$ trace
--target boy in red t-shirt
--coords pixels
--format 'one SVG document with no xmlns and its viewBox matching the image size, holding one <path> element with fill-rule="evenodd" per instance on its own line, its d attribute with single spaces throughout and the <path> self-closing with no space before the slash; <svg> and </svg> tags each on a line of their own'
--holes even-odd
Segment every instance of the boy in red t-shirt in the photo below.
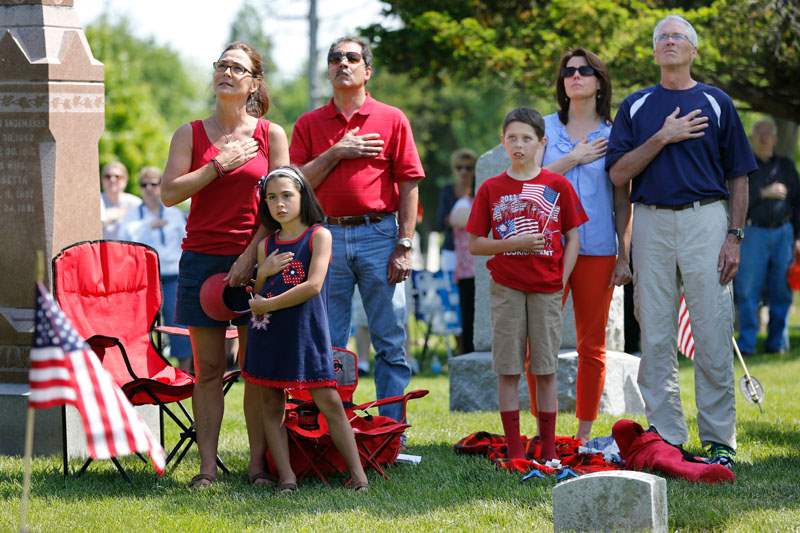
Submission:
<svg viewBox="0 0 800 533">
<path fill-rule="evenodd" d="M 518 385 L 524 366 L 526 339 L 530 339 L 530 371 L 536 375 L 538 420 L 544 461 L 555 458 L 555 430 L 557 403 L 556 367 L 561 338 L 563 287 L 573 268 L 579 251 L 578 227 L 588 219 L 574 190 L 566 178 L 540 167 L 539 154 L 546 142 L 544 121 L 540 113 L 528 108 L 517 108 L 507 114 L 503 122 L 502 143 L 511 160 L 511 166 L 507 171 L 486 181 L 477 192 L 466 228 L 470 235 L 470 252 L 474 255 L 492 255 L 487 264 L 491 274 L 491 305 L 493 332 L 493 367 L 498 376 L 498 401 L 510 458 L 521 458 L 525 454 L 520 440 Z"/>
</svg>

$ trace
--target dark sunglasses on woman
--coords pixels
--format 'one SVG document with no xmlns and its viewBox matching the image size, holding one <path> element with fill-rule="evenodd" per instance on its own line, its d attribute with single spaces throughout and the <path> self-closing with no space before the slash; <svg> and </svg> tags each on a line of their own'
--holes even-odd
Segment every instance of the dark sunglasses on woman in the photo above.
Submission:
<svg viewBox="0 0 800 533">
<path fill-rule="evenodd" d="M 577 72 L 583 77 L 595 76 L 596 72 L 593 67 L 586 65 L 577 67 L 563 67 L 561 70 L 561 76 L 564 78 L 569 78 L 574 76 L 575 72 Z"/>
</svg>

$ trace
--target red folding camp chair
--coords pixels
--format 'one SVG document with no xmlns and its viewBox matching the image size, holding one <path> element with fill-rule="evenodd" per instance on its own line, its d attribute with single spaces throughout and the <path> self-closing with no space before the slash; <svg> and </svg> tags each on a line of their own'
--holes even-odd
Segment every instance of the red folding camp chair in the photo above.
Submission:
<svg viewBox="0 0 800 533">
<path fill-rule="evenodd" d="M 404 395 L 353 405 L 352 398 L 358 383 L 358 362 L 356 353 L 340 348 L 333 348 L 333 359 L 334 371 L 337 381 L 337 387 L 355 435 L 356 445 L 364 467 L 376 470 L 379 474 L 388 479 L 384 466 L 395 463 L 400 450 L 400 437 L 410 425 L 406 423 L 406 404 L 411 399 L 420 398 L 428 394 L 428 390 L 415 390 Z M 289 443 L 291 466 L 298 479 L 315 476 L 327 485 L 327 475 L 347 472 L 346 464 L 334 445 L 329 432 L 327 421 L 314 404 L 308 391 L 300 389 L 287 389 L 288 397 L 285 422 Z M 402 401 L 403 409 L 402 422 L 383 416 L 369 414 L 368 409 Z M 278 474 L 271 456 L 267 451 L 268 469 L 273 476 Z"/>
<path fill-rule="evenodd" d="M 86 339 L 111 375 L 133 405 L 159 405 L 162 447 L 164 438 L 164 413 L 180 428 L 180 438 L 166 458 L 167 465 L 175 459 L 173 467 L 177 467 L 196 439 L 194 421 L 182 401 L 192 396 L 195 380 L 194 376 L 171 365 L 162 355 L 160 334 L 154 330 L 158 323 L 162 297 L 160 282 L 158 253 L 152 248 L 140 243 L 101 240 L 77 243 L 62 250 L 53 260 L 53 286 L 56 300 L 81 336 Z M 224 389 L 226 393 L 238 378 L 240 371 L 231 371 L 224 376 Z M 124 478 L 129 479 L 117 459 L 111 459 Z M 64 475 L 68 474 L 65 443 L 64 454 Z M 225 473 L 229 471 L 218 456 L 217 463 Z M 91 462 L 90 458 L 77 474 L 83 474 Z"/>
</svg>

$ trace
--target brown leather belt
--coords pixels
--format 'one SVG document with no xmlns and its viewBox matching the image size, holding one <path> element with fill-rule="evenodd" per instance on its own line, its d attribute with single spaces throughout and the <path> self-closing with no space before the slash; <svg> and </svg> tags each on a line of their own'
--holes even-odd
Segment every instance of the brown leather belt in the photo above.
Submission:
<svg viewBox="0 0 800 533">
<path fill-rule="evenodd" d="M 325 218 L 325 223 L 334 225 L 345 226 L 356 226 L 371 223 L 375 223 L 379 222 L 391 214 L 389 213 L 367 213 L 367 214 L 355 216 L 345 216 L 339 217 L 329 216 Z"/>
<path fill-rule="evenodd" d="M 661 205 L 655 204 L 651 206 L 657 209 L 663 209 L 677 211 L 681 211 L 690 208 L 694 206 L 695 202 L 672 206 L 668 205 Z M 721 200 L 723 199 L 718 197 L 716 198 L 707 198 L 696 202 L 700 206 L 707 205 Z"/>
</svg>

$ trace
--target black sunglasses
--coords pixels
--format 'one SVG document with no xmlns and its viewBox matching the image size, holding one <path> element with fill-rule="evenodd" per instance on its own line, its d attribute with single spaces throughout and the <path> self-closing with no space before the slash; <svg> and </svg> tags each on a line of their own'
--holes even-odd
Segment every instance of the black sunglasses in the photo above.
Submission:
<svg viewBox="0 0 800 533">
<path fill-rule="evenodd" d="M 595 76 L 596 72 L 593 67 L 586 65 L 577 67 L 563 67 L 561 70 L 561 76 L 564 78 L 568 78 L 573 77 L 576 72 L 577 72 L 583 77 Z"/>
<path fill-rule="evenodd" d="M 465 171 L 469 170 L 469 171 L 473 170 L 473 167 L 468 165 L 457 165 L 453 168 L 457 171 Z"/>
<path fill-rule="evenodd" d="M 328 54 L 328 64 L 340 64 L 346 59 L 349 64 L 356 64 L 360 63 L 363 57 L 361 53 L 352 51 L 346 52 L 336 51 Z"/>
<path fill-rule="evenodd" d="M 149 187 L 155 188 L 160 186 L 160 183 L 150 182 L 140 182 L 139 184 L 140 188 L 151 188 Z"/>
</svg>

